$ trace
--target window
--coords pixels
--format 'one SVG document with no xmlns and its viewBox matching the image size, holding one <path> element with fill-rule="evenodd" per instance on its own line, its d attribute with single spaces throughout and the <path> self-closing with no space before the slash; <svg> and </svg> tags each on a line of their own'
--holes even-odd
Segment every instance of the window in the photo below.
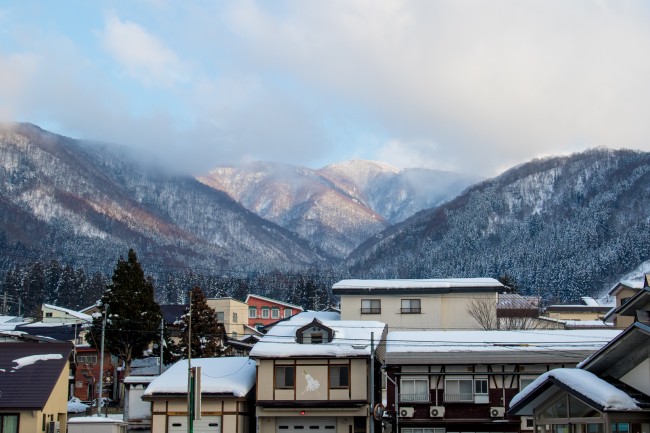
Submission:
<svg viewBox="0 0 650 433">
<path fill-rule="evenodd" d="M 405 377 L 401 379 L 399 391 L 400 391 L 400 401 L 405 402 L 427 402 L 430 400 L 429 393 L 429 385 L 428 378 L 424 377 Z"/>
<path fill-rule="evenodd" d="M 270 314 L 269 309 L 268 307 L 262 307 L 262 318 L 264 319 L 268 319 Z"/>
<path fill-rule="evenodd" d="M 271 318 L 274 319 L 279 319 L 280 317 L 280 312 L 279 308 L 272 308 L 271 311 Z"/>
<path fill-rule="evenodd" d="M 472 378 L 446 378 L 445 383 L 444 402 L 470 402 L 474 401 L 473 386 L 473 382 Z"/>
<path fill-rule="evenodd" d="M 249 318 L 257 318 L 257 309 L 254 307 L 249 307 Z"/>
<path fill-rule="evenodd" d="M 233 312 L 232 315 L 232 319 L 233 323 L 238 323 L 238 314 L 235 312 Z"/>
<path fill-rule="evenodd" d="M 361 314 L 381 314 L 381 299 L 361 299 Z"/>
<path fill-rule="evenodd" d="M 97 355 L 78 355 L 77 358 L 77 363 L 80 364 L 86 364 L 95 365 L 97 362 Z"/>
<path fill-rule="evenodd" d="M 284 318 L 287 318 L 292 316 L 292 312 L 291 308 L 284 308 L 283 315 Z"/>
<path fill-rule="evenodd" d="M 401 299 L 401 314 L 421 314 L 421 303 L 420 299 Z"/>
<path fill-rule="evenodd" d="M 335 366 L 330 366 L 330 388 L 349 388 L 349 365 L 337 365 Z"/>
<path fill-rule="evenodd" d="M 630 431 L 630 427 L 629 423 L 612 423 L 611 426 L 611 432 L 614 433 L 629 433 Z"/>
<path fill-rule="evenodd" d="M 294 388 L 294 366 L 275 366 L 275 388 Z"/>
<path fill-rule="evenodd" d="M 224 319 L 225 317 L 224 312 L 216 312 L 216 318 L 219 323 L 224 323 Z"/>
<path fill-rule="evenodd" d="M 46 314 L 45 312 L 45 317 L 47 318 L 51 318 L 53 317 L 53 313 L 51 312 L 47 312 Z"/>
<path fill-rule="evenodd" d="M 438 428 L 440 427 L 434 428 L 428 427 L 426 428 L 402 428 L 401 431 L 403 433 L 445 433 L 445 428 Z"/>
<path fill-rule="evenodd" d="M 478 379 L 477 377 L 474 382 L 474 386 L 475 394 L 478 395 L 487 395 L 488 393 L 488 379 L 486 378 L 482 378 Z"/>
<path fill-rule="evenodd" d="M 0 433 L 18 433 L 19 415 L 17 414 L 0 414 Z"/>
</svg>

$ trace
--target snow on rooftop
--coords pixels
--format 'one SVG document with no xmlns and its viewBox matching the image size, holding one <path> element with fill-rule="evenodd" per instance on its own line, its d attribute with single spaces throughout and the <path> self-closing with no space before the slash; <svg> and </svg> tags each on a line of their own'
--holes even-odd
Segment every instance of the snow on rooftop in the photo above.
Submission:
<svg viewBox="0 0 650 433">
<path fill-rule="evenodd" d="M 386 324 L 375 321 L 341 321 L 339 313 L 331 312 L 313 312 L 309 311 L 295 316 L 289 320 L 278 323 L 263 337 L 255 345 L 250 353 L 250 357 L 281 357 L 304 356 L 329 356 L 333 357 L 370 356 L 370 346 L 371 334 L 374 333 L 374 340 L 377 344 L 381 338 Z M 296 333 L 298 329 L 317 318 L 324 326 L 333 330 L 334 334 L 331 342 L 319 344 L 300 343 L 296 342 Z"/>
<path fill-rule="evenodd" d="M 591 400 L 602 407 L 606 410 L 640 410 L 634 399 L 627 394 L 588 371 L 579 369 L 560 368 L 549 371 L 543 374 L 521 391 L 521 392 L 514 396 L 510 403 L 510 407 L 512 407 L 529 395 L 550 378 L 553 378 L 559 382 L 567 386 L 581 395 Z"/>
<path fill-rule="evenodd" d="M 150 383 L 159 376 L 151 376 L 135 375 L 131 375 L 127 377 L 122 381 L 126 384 L 137 384 Z"/>
<path fill-rule="evenodd" d="M 39 354 L 37 355 L 32 355 L 16 359 L 12 361 L 18 365 L 12 368 L 15 370 L 17 370 L 27 366 L 32 365 L 39 361 L 43 361 L 52 360 L 62 359 L 62 354 Z"/>
<path fill-rule="evenodd" d="M 388 333 L 386 349 L 388 353 L 432 353 L 494 351 L 511 352 L 515 347 L 517 351 L 579 350 L 597 350 L 609 342 L 619 334 L 621 330 L 598 329 L 596 330 L 530 330 L 508 331 L 393 331 Z"/>
<path fill-rule="evenodd" d="M 255 362 L 247 357 L 223 357 L 219 358 L 196 358 L 191 361 L 192 367 L 201 366 L 201 384 L 203 393 L 222 394 L 232 394 L 237 397 L 243 397 L 251 390 L 255 382 L 256 370 Z M 188 377 L 188 360 L 180 360 L 161 375 L 154 379 L 145 390 L 144 395 L 178 393 L 187 393 Z"/>
<path fill-rule="evenodd" d="M 123 424 L 128 424 L 128 423 L 120 419 L 110 417 L 96 416 L 90 416 L 86 417 L 74 417 L 68 418 L 67 424 L 88 423 L 96 423 Z"/>
<path fill-rule="evenodd" d="M 451 278 L 449 279 L 402 279 L 374 280 L 352 279 L 339 281 L 333 285 L 333 289 L 390 288 L 408 288 L 412 289 L 451 288 L 478 287 L 496 287 L 503 288 L 504 286 L 498 280 L 491 278 Z"/>
<path fill-rule="evenodd" d="M 89 315 L 72 310 L 61 307 L 56 306 L 49 304 L 43 304 L 43 308 L 46 308 L 62 312 L 69 315 L 87 322 L 92 322 L 92 317 Z"/>
</svg>

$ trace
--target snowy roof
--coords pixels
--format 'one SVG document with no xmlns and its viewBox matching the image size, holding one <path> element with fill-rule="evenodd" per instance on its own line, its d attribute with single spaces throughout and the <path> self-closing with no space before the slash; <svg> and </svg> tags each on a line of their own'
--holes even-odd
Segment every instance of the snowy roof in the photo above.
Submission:
<svg viewBox="0 0 650 433">
<path fill-rule="evenodd" d="M 492 278 L 450 278 L 448 279 L 400 279 L 378 280 L 372 280 L 352 279 L 339 281 L 333 285 L 333 289 L 401 289 L 405 288 L 412 289 L 445 289 L 478 288 L 490 287 L 499 288 L 505 288 L 505 286 L 497 280 Z"/>
<path fill-rule="evenodd" d="M 192 367 L 201 366 L 201 378 L 202 394 L 231 394 L 237 397 L 245 397 L 255 384 L 256 368 L 255 362 L 247 357 L 223 357 L 219 358 L 196 358 L 191 361 Z M 152 381 L 144 392 L 144 396 L 153 396 L 157 394 L 187 394 L 188 376 L 188 360 L 183 360 L 177 362 L 161 375 Z"/>
<path fill-rule="evenodd" d="M 286 306 L 297 309 L 301 311 L 303 310 L 303 308 L 299 306 L 285 302 L 280 301 L 270 298 L 255 294 L 248 294 L 245 300 L 245 303 L 248 304 L 249 300 L 251 297 L 256 298 L 273 303 Z"/>
<path fill-rule="evenodd" d="M 496 362 L 514 362 L 526 356 L 541 362 L 553 358 L 562 358 L 564 363 L 578 362 L 590 354 L 598 350 L 618 335 L 621 330 L 600 329 L 596 330 L 530 330 L 508 331 L 394 331 L 388 333 L 386 347 L 386 363 L 408 362 L 410 360 L 417 362 L 428 359 L 427 363 L 431 363 L 431 354 L 436 353 L 436 363 L 454 363 L 491 361 Z M 464 354 L 462 360 L 457 359 L 460 353 Z"/>
<path fill-rule="evenodd" d="M 645 283 L 644 279 L 640 279 L 636 280 L 623 280 L 616 284 L 608 293 L 610 295 L 615 295 L 618 290 L 624 288 L 638 289 L 642 289 Z"/>
<path fill-rule="evenodd" d="M 149 376 L 135 375 L 131 375 L 127 377 L 122 381 L 126 384 L 135 384 L 150 383 L 159 376 Z"/>
<path fill-rule="evenodd" d="M 87 417 L 73 417 L 68 419 L 67 423 L 70 424 L 101 423 L 116 424 L 123 425 L 127 425 L 128 423 L 122 420 L 109 417 L 97 416 L 89 416 Z"/>
<path fill-rule="evenodd" d="M 283 357 L 312 357 L 316 356 L 339 357 L 370 356 L 370 346 L 371 334 L 374 333 L 374 340 L 377 344 L 382 337 L 386 324 L 375 321 L 346 321 L 338 320 L 340 314 L 332 312 L 316 312 L 308 311 L 294 316 L 289 320 L 277 323 L 268 333 L 257 342 L 251 351 L 250 356 L 256 358 Z M 319 344 L 301 344 L 296 341 L 296 331 L 313 320 L 318 319 L 321 324 L 334 332 L 332 342 Z"/>
<path fill-rule="evenodd" d="M 89 323 L 92 322 L 92 316 L 72 310 L 61 307 L 56 306 L 49 304 L 43 304 L 43 308 L 46 308 L 62 312 L 69 315 Z"/>
<path fill-rule="evenodd" d="M 571 394 L 582 397 L 592 404 L 598 405 L 597 409 L 605 411 L 622 411 L 641 410 L 634 399 L 627 394 L 588 371 L 578 369 L 558 368 L 543 374 L 525 388 L 521 392 L 514 396 L 510 403 L 510 408 L 515 410 L 518 415 L 528 415 L 524 400 L 531 398 L 548 383 L 559 383 L 570 389 Z M 527 408 L 532 413 L 532 409 Z"/>
<path fill-rule="evenodd" d="M 539 317 L 539 320 L 542 321 L 560 324 L 564 326 L 568 329 L 581 328 L 613 328 L 613 324 L 605 322 L 602 320 L 579 320 L 559 319 L 548 317 Z"/>
</svg>

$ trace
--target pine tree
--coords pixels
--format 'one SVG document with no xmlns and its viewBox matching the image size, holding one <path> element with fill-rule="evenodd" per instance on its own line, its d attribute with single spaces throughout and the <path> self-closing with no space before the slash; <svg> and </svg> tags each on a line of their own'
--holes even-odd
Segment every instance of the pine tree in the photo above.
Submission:
<svg viewBox="0 0 650 433">
<path fill-rule="evenodd" d="M 122 360 L 125 368 L 125 377 L 130 374 L 132 360 L 143 356 L 150 344 L 158 339 L 159 326 L 162 315 L 159 306 L 154 300 L 154 288 L 151 278 L 146 278 L 134 250 L 130 248 L 126 262 L 120 255 L 112 277 L 112 283 L 108 285 L 99 304 L 100 310 L 108 309 L 105 337 L 105 349 Z M 102 327 L 102 317 L 97 314 L 93 321 L 91 345 L 96 348 L 100 347 Z"/>
<path fill-rule="evenodd" d="M 191 304 L 191 352 L 192 358 L 218 357 L 225 355 L 225 344 L 226 338 L 224 325 L 217 322 L 215 311 L 207 304 L 205 296 L 201 288 L 197 286 L 192 289 L 191 296 L 192 299 Z M 184 357 L 187 357 L 188 351 L 188 334 L 190 313 L 187 311 L 183 318 L 183 324 L 181 329 L 182 339 L 180 345 L 180 350 Z"/>
</svg>

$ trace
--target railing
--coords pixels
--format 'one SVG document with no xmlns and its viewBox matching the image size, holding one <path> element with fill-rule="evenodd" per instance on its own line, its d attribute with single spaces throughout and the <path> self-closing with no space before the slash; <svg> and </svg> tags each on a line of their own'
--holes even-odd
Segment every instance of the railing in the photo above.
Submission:
<svg viewBox="0 0 650 433">
<path fill-rule="evenodd" d="M 421 314 L 421 308 L 419 307 L 411 307 L 409 308 L 401 308 L 401 313 L 404 314 Z"/>
<path fill-rule="evenodd" d="M 474 394 L 472 393 L 457 393 L 453 394 L 449 393 L 445 393 L 444 396 L 444 401 L 447 402 L 473 402 L 474 400 Z"/>
<path fill-rule="evenodd" d="M 401 402 L 428 402 L 430 401 L 430 397 L 428 393 L 412 394 L 407 394 L 400 393 L 399 398 Z"/>
<path fill-rule="evenodd" d="M 381 314 L 381 307 L 377 308 L 361 308 L 361 314 Z"/>
</svg>

